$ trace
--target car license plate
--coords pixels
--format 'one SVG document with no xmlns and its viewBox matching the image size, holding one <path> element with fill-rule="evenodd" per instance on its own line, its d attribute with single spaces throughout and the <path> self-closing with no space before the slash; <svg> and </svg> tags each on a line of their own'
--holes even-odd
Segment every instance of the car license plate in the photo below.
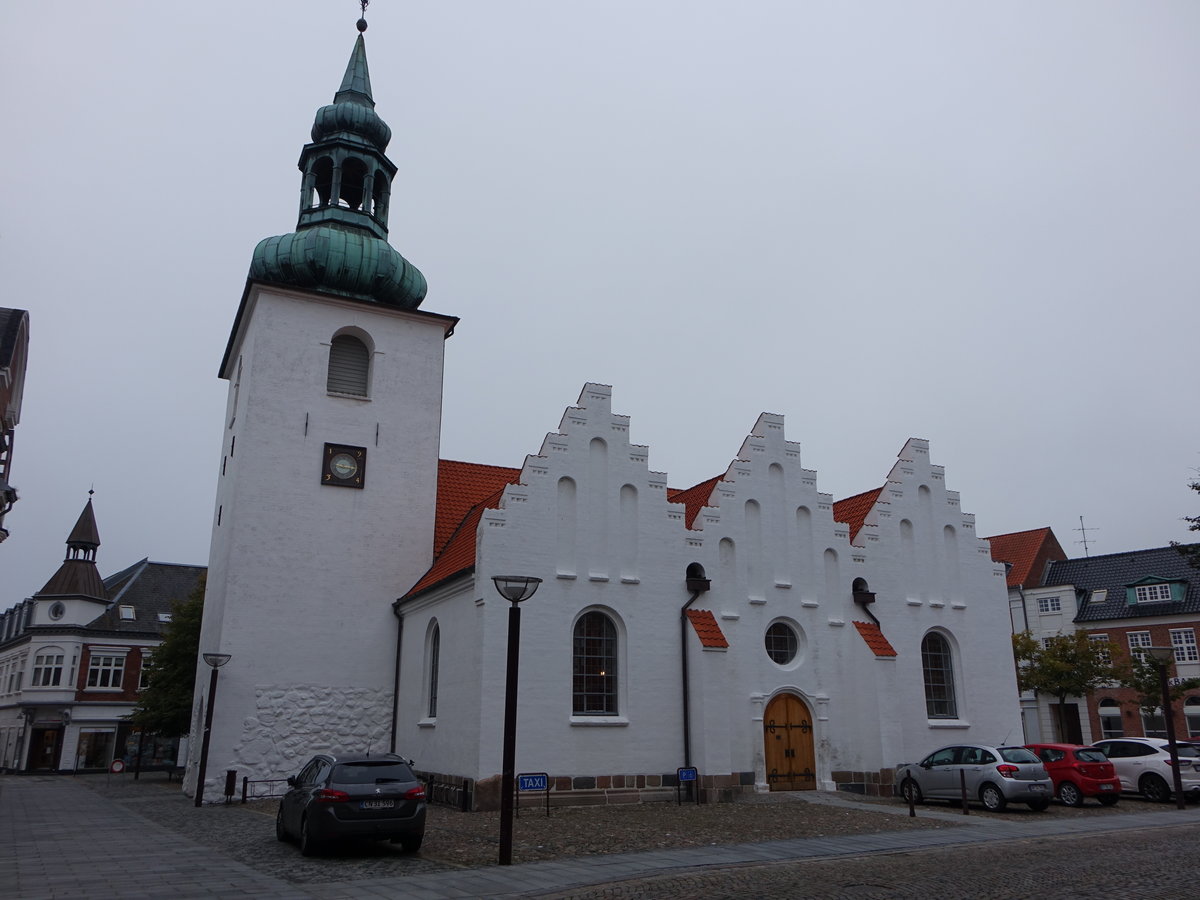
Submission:
<svg viewBox="0 0 1200 900">
<path fill-rule="evenodd" d="M 367 800 L 361 802 L 360 808 L 365 810 L 376 809 L 389 809 L 394 807 L 394 800 L 390 799 L 380 799 L 376 800 Z"/>
<path fill-rule="evenodd" d="M 1046 790 L 1046 786 L 1042 784 L 1032 784 L 1029 789 L 1033 792 L 1043 792 Z"/>
<path fill-rule="evenodd" d="M 1113 785 L 1109 784 L 1103 784 L 1099 786 L 1101 791 L 1113 791 Z"/>
</svg>

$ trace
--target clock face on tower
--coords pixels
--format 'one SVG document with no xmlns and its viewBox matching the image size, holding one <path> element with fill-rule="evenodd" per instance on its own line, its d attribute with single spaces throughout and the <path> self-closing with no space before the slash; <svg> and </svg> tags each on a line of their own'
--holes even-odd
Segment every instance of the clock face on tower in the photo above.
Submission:
<svg viewBox="0 0 1200 900">
<path fill-rule="evenodd" d="M 364 485 L 366 448 L 326 443 L 324 447 L 321 475 L 321 484 L 362 489 Z"/>
</svg>

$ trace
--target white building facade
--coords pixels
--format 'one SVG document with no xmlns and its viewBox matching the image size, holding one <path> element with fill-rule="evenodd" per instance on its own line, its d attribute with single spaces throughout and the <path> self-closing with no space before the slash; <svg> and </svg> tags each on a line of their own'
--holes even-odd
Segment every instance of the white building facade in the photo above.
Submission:
<svg viewBox="0 0 1200 900">
<path fill-rule="evenodd" d="M 424 277 L 385 242 L 392 167 L 384 153 L 391 130 L 375 114 L 361 36 L 333 104 L 321 109 L 301 158 L 302 200 L 296 232 L 260 242 L 220 371 L 230 383 L 200 651 L 230 655 L 220 672 L 207 765 L 209 797 L 228 768 L 252 778 L 282 778 L 321 749 L 397 749 L 438 783 L 456 786 L 477 808 L 496 805 L 500 764 L 508 607 L 490 582 L 493 575 L 537 576 L 542 587 L 523 607 L 517 768 L 549 774 L 566 802 L 647 799 L 670 792 L 678 767 L 695 766 L 706 799 L 729 799 L 739 791 L 813 789 L 890 791 L 892 766 L 960 739 L 999 742 L 1021 734 L 1003 573 L 920 439 L 907 442 L 879 488 L 838 503 L 822 492 L 776 415 L 763 413 L 724 474 L 687 490 L 668 489 L 667 475 L 648 469 L 648 448 L 630 442 L 628 418 L 612 413 L 609 387 L 592 383 L 520 470 L 439 460 L 443 346 L 457 319 L 417 309 L 425 293 Z M 210 672 L 200 663 L 193 735 L 202 734 Z M 194 753 L 186 786 L 197 786 Z"/>
</svg>

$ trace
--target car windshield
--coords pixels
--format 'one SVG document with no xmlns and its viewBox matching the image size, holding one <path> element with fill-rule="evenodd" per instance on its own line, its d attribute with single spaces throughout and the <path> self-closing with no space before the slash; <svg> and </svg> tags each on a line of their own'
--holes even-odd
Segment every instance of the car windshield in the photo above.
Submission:
<svg viewBox="0 0 1200 900">
<path fill-rule="evenodd" d="M 367 761 L 336 765 L 331 782 L 343 784 L 370 784 L 404 782 L 417 780 L 408 766 L 402 763 L 381 760 L 377 762 Z"/>
<path fill-rule="evenodd" d="M 1041 762 L 1035 754 L 1026 748 L 1014 747 L 1007 748 L 998 748 L 1000 755 L 1006 762 L 1018 764 L 1023 763 L 1039 763 Z"/>
<path fill-rule="evenodd" d="M 1081 749 L 1076 751 L 1075 755 L 1078 760 L 1086 762 L 1105 762 L 1108 758 L 1103 752 L 1097 749 L 1092 749 Z"/>
</svg>

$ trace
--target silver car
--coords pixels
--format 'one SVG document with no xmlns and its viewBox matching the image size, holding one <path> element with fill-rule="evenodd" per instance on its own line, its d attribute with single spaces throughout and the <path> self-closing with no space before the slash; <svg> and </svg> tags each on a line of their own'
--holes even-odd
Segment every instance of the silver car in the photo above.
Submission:
<svg viewBox="0 0 1200 900">
<path fill-rule="evenodd" d="M 1038 757 L 1025 747 L 999 747 L 975 744 L 957 744 L 937 749 L 918 763 L 897 766 L 896 781 L 902 797 L 917 803 L 930 799 L 961 800 L 964 780 L 968 800 L 978 800 L 989 811 L 1003 811 L 1009 802 L 1024 802 L 1035 812 L 1047 809 L 1053 796 L 1052 781 Z"/>
</svg>

